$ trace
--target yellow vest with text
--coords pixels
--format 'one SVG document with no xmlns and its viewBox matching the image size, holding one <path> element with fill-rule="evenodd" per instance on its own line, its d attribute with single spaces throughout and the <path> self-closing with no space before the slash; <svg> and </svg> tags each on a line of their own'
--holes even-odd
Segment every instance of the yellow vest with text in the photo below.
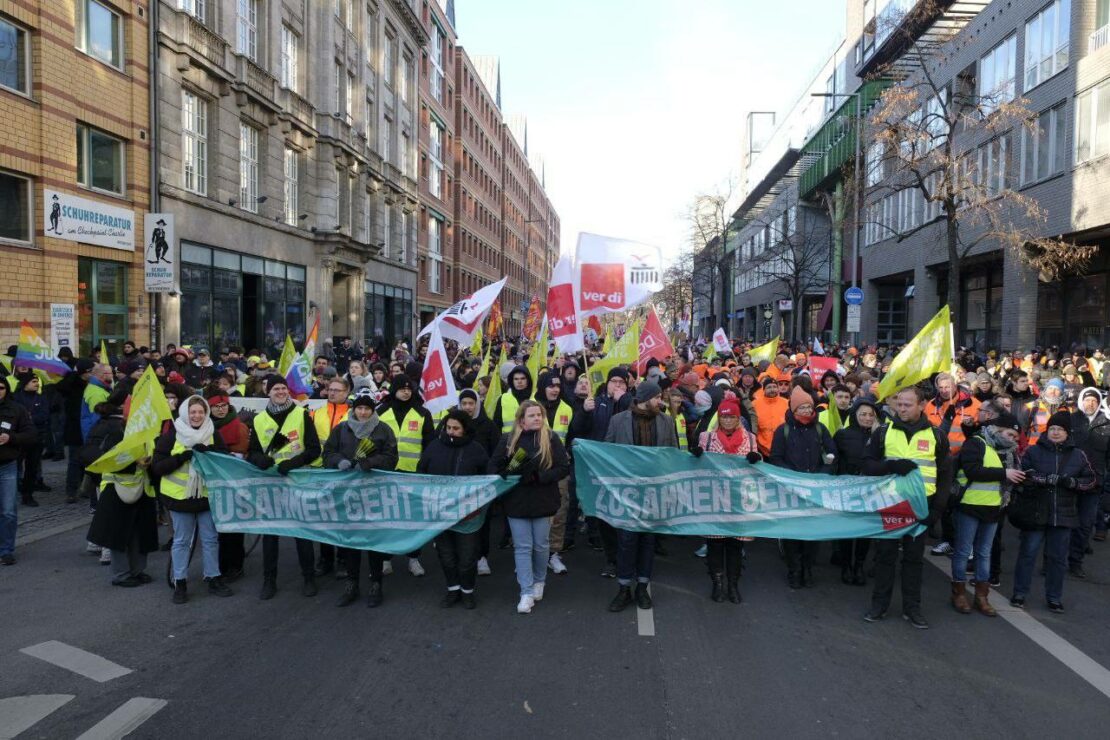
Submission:
<svg viewBox="0 0 1110 740">
<path fill-rule="evenodd" d="M 1001 481 L 969 481 L 961 468 L 958 474 L 958 481 L 964 492 L 961 503 L 972 505 L 1001 507 L 1002 503 L 1001 490 Z M 980 437 L 983 442 L 985 451 L 982 463 L 984 468 L 1000 469 L 1004 468 L 1001 460 L 996 451 Z"/>
<path fill-rule="evenodd" d="M 553 423 L 551 424 L 551 428 L 559 438 L 561 442 L 566 442 L 566 438 L 573 413 L 573 409 L 564 401 L 560 401 L 556 411 Z"/>
<path fill-rule="evenodd" d="M 174 499 L 183 500 L 185 496 L 187 483 L 191 468 L 191 460 L 186 462 L 176 470 L 160 479 L 159 492 L 163 495 Z M 171 455 L 177 455 L 188 449 L 175 439 L 175 443 L 171 451 Z M 202 484 L 200 495 L 205 498 L 209 497 L 207 489 Z M 213 438 L 211 437 L 204 443 L 210 446 L 213 442 Z"/>
<path fill-rule="evenodd" d="M 321 447 L 321 455 L 310 466 L 315 467 L 322 467 L 322 452 L 324 444 L 330 436 L 332 430 L 349 417 L 350 408 L 347 404 L 343 404 L 346 408 L 343 413 L 333 420 L 333 416 L 329 407 L 336 405 L 329 402 L 312 413 L 313 421 Z"/>
<path fill-rule="evenodd" d="M 688 450 L 688 438 L 687 423 L 683 414 L 680 412 L 672 417 L 675 421 L 679 445 L 679 449 Z"/>
<path fill-rule="evenodd" d="M 917 432 L 908 440 L 902 431 L 892 426 L 887 429 L 885 439 L 885 459 L 911 459 L 917 466 L 923 477 L 927 498 L 932 496 L 936 493 L 937 478 L 936 455 L 936 433 L 933 427 L 929 426 Z"/>
<path fill-rule="evenodd" d="M 398 421 L 392 407 L 380 415 L 380 420 L 392 430 L 397 441 L 398 453 L 398 461 L 396 470 L 402 472 L 415 472 L 422 452 L 423 440 L 422 432 L 424 421 L 423 416 L 415 409 L 410 410 L 402 420 Z"/>
<path fill-rule="evenodd" d="M 268 448 L 274 436 L 280 431 L 287 438 L 287 443 L 278 450 L 267 454 L 274 460 L 275 464 L 292 458 L 304 451 L 304 435 L 308 413 L 303 407 L 297 406 L 288 413 L 280 429 L 275 421 L 265 410 L 256 415 L 253 421 L 254 430 L 259 440 L 261 449 L 265 452 Z"/>
</svg>

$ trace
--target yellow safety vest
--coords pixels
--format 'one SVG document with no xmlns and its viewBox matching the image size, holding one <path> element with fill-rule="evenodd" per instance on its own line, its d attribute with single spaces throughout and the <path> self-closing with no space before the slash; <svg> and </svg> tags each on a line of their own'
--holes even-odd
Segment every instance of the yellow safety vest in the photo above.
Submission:
<svg viewBox="0 0 1110 740">
<path fill-rule="evenodd" d="M 304 451 L 304 437 L 307 413 L 303 407 L 297 406 L 288 413 L 280 431 L 288 441 L 283 447 L 270 455 L 276 464 L 294 457 Z M 279 429 L 273 418 L 264 410 L 254 417 L 253 424 L 254 430 L 259 440 L 261 448 L 264 452 Z"/>
<path fill-rule="evenodd" d="M 103 492 L 108 485 L 114 485 L 118 484 L 127 487 L 132 488 L 141 482 L 143 484 L 145 495 L 153 498 L 155 494 L 154 489 L 149 480 L 145 472 L 141 470 L 137 470 L 133 473 L 123 473 L 119 472 L 111 473 L 106 473 L 102 475 L 101 481 L 98 491 Z"/>
<path fill-rule="evenodd" d="M 345 409 L 341 416 L 333 420 L 330 407 L 335 406 L 329 402 L 312 413 L 313 422 L 321 445 L 321 456 L 311 463 L 311 467 L 322 467 L 322 449 L 324 444 L 330 436 L 331 431 L 342 422 L 348 419 L 350 408 Z"/>
<path fill-rule="evenodd" d="M 562 443 L 566 443 L 566 438 L 573 413 L 573 409 L 563 401 L 560 401 L 555 414 L 554 420 L 551 427 Z"/>
<path fill-rule="evenodd" d="M 688 450 L 688 440 L 687 423 L 684 416 L 681 412 L 672 416 L 675 422 L 680 450 Z"/>
<path fill-rule="evenodd" d="M 415 472 L 421 455 L 423 442 L 422 431 L 424 420 L 423 416 L 415 409 L 410 410 L 399 423 L 391 407 L 379 416 L 380 420 L 392 430 L 397 441 L 398 455 L 397 471 L 406 472 Z"/>
<path fill-rule="evenodd" d="M 711 432 L 716 430 L 718 427 L 718 414 L 716 411 L 711 418 L 707 426 L 707 431 Z"/>
<path fill-rule="evenodd" d="M 926 495 L 930 497 L 935 494 L 937 482 L 936 453 L 936 434 L 934 428 L 930 426 L 914 434 L 911 438 L 907 439 L 905 433 L 892 426 L 887 429 L 885 439 L 885 449 L 886 459 L 910 459 L 916 464 L 924 479 Z"/>
<path fill-rule="evenodd" d="M 246 396 L 246 383 L 242 383 L 235 386 L 236 391 L 242 396 Z"/>
<path fill-rule="evenodd" d="M 161 494 L 170 498 L 182 500 L 185 498 L 187 484 L 191 468 L 191 459 L 176 470 L 160 479 L 159 490 Z M 189 448 L 176 441 L 171 451 L 171 455 L 177 455 Z M 201 497 L 208 498 L 207 489 L 202 484 L 201 491 Z M 211 437 L 204 443 L 210 446 L 213 442 L 213 438 Z"/>
<path fill-rule="evenodd" d="M 502 433 L 505 434 L 512 431 L 515 420 L 515 416 L 519 406 L 519 402 L 510 390 L 509 392 L 503 393 L 500 399 L 501 406 L 502 426 Z"/>
<path fill-rule="evenodd" d="M 965 490 L 961 503 L 973 505 L 1000 507 L 1002 503 L 1001 492 L 1001 481 L 969 481 L 961 468 L 958 474 L 959 485 Z M 984 468 L 1002 469 L 1004 467 L 1000 458 L 995 450 L 980 436 L 985 448 L 983 463 Z"/>
<path fill-rule="evenodd" d="M 834 413 L 834 406 L 832 405 L 823 410 L 818 415 L 818 420 L 825 428 L 831 432 L 831 414 Z M 838 428 L 843 428 L 846 424 L 846 420 L 842 419 L 841 423 Z M 835 412 L 839 414 L 838 408 Z"/>
</svg>

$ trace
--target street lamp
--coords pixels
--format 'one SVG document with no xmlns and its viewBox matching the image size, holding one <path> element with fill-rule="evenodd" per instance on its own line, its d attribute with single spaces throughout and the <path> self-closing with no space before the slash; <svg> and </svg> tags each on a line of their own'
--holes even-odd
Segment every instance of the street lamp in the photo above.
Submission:
<svg viewBox="0 0 1110 740">
<path fill-rule="evenodd" d="M 770 340 L 771 324 L 771 320 L 773 316 L 773 311 L 769 304 L 763 311 L 763 316 L 765 320 L 765 338 Z"/>
</svg>

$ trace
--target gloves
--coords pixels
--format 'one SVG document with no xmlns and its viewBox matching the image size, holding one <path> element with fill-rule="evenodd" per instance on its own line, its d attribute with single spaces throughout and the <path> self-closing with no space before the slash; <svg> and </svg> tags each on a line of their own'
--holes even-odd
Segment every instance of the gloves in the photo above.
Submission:
<svg viewBox="0 0 1110 740">
<path fill-rule="evenodd" d="M 290 471 L 296 467 L 294 463 L 290 460 L 285 460 L 277 465 L 277 471 L 280 475 L 284 476 L 288 475 Z"/>
<path fill-rule="evenodd" d="M 280 432 L 276 432 L 267 449 L 267 453 L 274 450 L 279 450 L 288 443 L 288 438 Z"/>
<path fill-rule="evenodd" d="M 689 449 L 690 453 L 696 458 L 700 458 L 704 454 L 704 450 L 699 445 L 695 445 Z"/>
<path fill-rule="evenodd" d="M 1050 474 L 1045 477 L 1046 484 L 1050 486 L 1057 486 L 1060 482 L 1060 475 L 1053 473 L 1055 474 Z"/>
<path fill-rule="evenodd" d="M 257 461 L 259 468 L 263 470 L 268 470 L 274 466 L 274 461 L 271 457 L 267 456 L 260 456 Z"/>
<path fill-rule="evenodd" d="M 760 453 L 755 451 L 750 451 L 752 452 L 747 453 L 746 458 L 747 462 L 751 464 L 755 464 L 762 461 L 762 457 Z"/>
<path fill-rule="evenodd" d="M 208 445 L 204 444 L 198 444 L 193 446 L 192 451 L 195 453 L 201 453 L 208 452 L 212 449 Z"/>
<path fill-rule="evenodd" d="M 337 470 L 344 471 L 352 469 L 352 462 L 347 459 L 341 459 L 337 465 Z"/>
<path fill-rule="evenodd" d="M 917 466 L 912 461 L 903 459 L 887 460 L 887 468 L 890 472 L 900 476 L 905 476 L 911 473 Z"/>
<path fill-rule="evenodd" d="M 923 519 L 919 520 L 922 525 L 926 527 L 930 527 L 939 519 L 939 514 L 930 510 L 929 514 Z"/>
<path fill-rule="evenodd" d="M 1059 485 L 1067 489 L 1076 489 L 1078 482 L 1074 477 L 1068 476 L 1063 476 L 1058 479 Z"/>
<path fill-rule="evenodd" d="M 178 460 L 182 463 L 188 462 L 192 459 L 194 450 L 187 449 L 180 453 L 176 456 Z"/>
</svg>

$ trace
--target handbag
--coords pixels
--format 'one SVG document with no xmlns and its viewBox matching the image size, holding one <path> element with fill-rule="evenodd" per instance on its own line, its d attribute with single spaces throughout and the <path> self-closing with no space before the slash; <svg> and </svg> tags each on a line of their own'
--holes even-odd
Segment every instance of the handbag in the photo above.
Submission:
<svg viewBox="0 0 1110 740">
<path fill-rule="evenodd" d="M 141 479 L 138 483 L 132 486 L 126 486 L 118 482 L 114 482 L 114 488 L 119 499 L 126 504 L 134 504 L 139 501 L 144 492 L 145 486 L 145 481 Z"/>
<path fill-rule="evenodd" d="M 1022 531 L 1032 531 L 1044 529 L 1048 525 L 1049 515 L 1049 502 L 1047 497 L 1040 489 L 1015 489 L 1007 511 L 1007 515 L 1010 522 L 1014 527 Z"/>
</svg>

